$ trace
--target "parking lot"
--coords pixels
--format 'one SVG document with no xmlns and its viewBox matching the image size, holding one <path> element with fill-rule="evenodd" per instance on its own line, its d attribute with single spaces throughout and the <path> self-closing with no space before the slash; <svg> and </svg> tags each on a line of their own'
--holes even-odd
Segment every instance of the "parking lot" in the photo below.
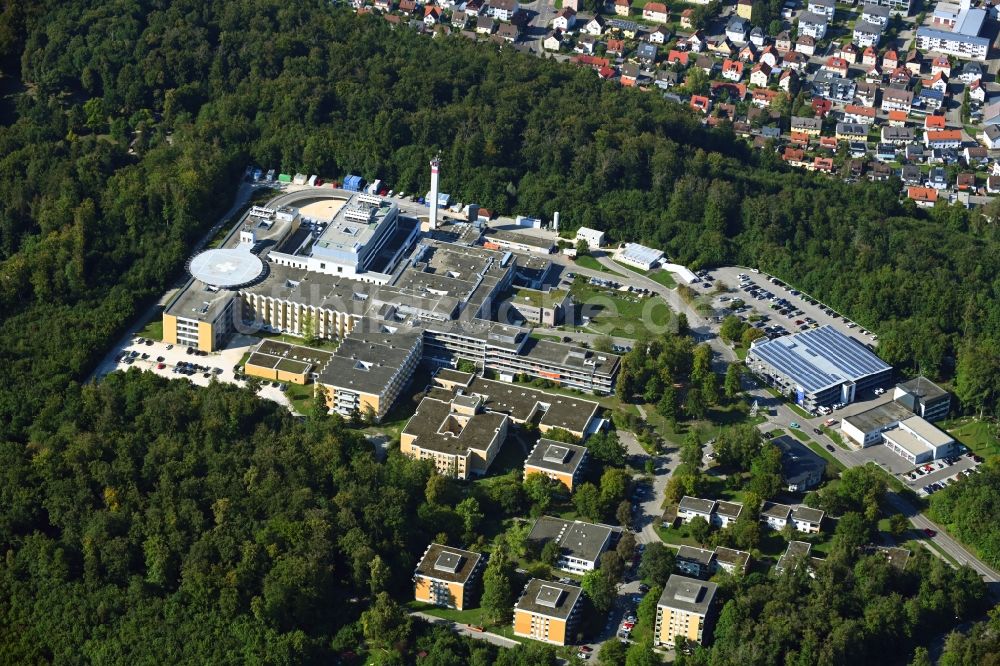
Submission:
<svg viewBox="0 0 1000 666">
<path fill-rule="evenodd" d="M 806 294 L 800 292 L 793 286 L 786 284 L 773 284 L 770 276 L 764 273 L 755 273 L 750 269 L 735 267 L 723 267 L 710 271 L 711 277 L 724 283 L 734 292 L 724 296 L 743 300 L 750 310 L 767 318 L 762 328 L 777 327 L 781 329 L 772 328 L 767 332 L 773 337 L 805 330 L 812 326 L 833 325 L 841 332 L 854 338 L 863 344 L 874 347 L 878 338 Z M 791 312 L 783 316 L 772 306 L 777 305 L 772 298 L 785 300 L 787 305 L 784 309 Z M 739 274 L 744 274 L 745 278 L 741 279 Z M 741 280 L 745 286 L 741 289 Z M 755 289 L 758 293 L 752 294 Z"/>
<path fill-rule="evenodd" d="M 900 477 L 902 481 L 922 495 L 928 494 L 925 488 L 934 484 L 938 484 L 942 486 L 952 483 L 960 475 L 967 471 L 975 470 L 979 464 L 972 456 L 961 454 L 953 464 L 948 464 L 947 461 L 941 460 L 919 466 L 915 469 L 912 468 Z M 925 471 L 928 464 L 933 469 L 929 472 Z M 921 475 L 918 470 L 925 472 Z"/>
<path fill-rule="evenodd" d="M 252 346 L 258 343 L 259 339 L 248 336 L 236 335 L 230 341 L 226 349 L 202 355 L 189 354 L 186 347 L 179 345 L 169 345 L 159 341 L 147 340 L 140 344 L 135 338 L 120 351 L 129 355 L 133 362 L 118 361 L 113 370 L 128 370 L 131 366 L 171 379 L 186 379 L 200 386 L 207 386 L 212 380 L 244 385 L 243 381 L 236 378 L 233 369 Z M 274 386 L 262 386 L 258 393 L 262 397 L 279 403 L 290 408 L 290 402 L 284 393 Z M 196 364 L 209 370 L 200 369 L 189 374 L 175 372 L 179 364 Z M 148 358 L 141 358 L 144 353 Z M 132 352 L 137 356 L 131 357 Z"/>
</svg>

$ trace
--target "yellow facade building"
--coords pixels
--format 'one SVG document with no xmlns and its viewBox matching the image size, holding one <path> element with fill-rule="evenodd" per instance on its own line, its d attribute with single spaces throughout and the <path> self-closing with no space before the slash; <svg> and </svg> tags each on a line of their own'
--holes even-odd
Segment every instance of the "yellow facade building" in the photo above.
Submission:
<svg viewBox="0 0 1000 666">
<path fill-rule="evenodd" d="M 464 610 L 470 608 L 476 601 L 479 590 L 479 581 L 485 558 L 481 554 L 435 543 L 431 543 L 427 548 L 414 573 L 414 594 L 415 600 L 440 606 Z"/>
<path fill-rule="evenodd" d="M 575 640 L 574 633 L 579 619 L 581 587 L 532 578 L 528 582 L 515 606 L 513 627 L 515 635 L 557 645 L 565 645 Z"/>
<path fill-rule="evenodd" d="M 587 453 L 586 447 L 578 445 L 564 443 L 542 438 L 535 446 L 525 461 L 524 468 L 524 475 L 526 479 L 529 474 L 539 473 L 559 482 L 572 492 L 584 464 Z"/>
<path fill-rule="evenodd" d="M 710 638 L 712 622 L 714 618 L 713 602 L 717 588 L 717 584 L 675 574 L 670 576 L 658 601 L 654 635 L 654 645 L 674 648 L 676 636 L 682 636 L 690 641 L 702 644 Z"/>
</svg>

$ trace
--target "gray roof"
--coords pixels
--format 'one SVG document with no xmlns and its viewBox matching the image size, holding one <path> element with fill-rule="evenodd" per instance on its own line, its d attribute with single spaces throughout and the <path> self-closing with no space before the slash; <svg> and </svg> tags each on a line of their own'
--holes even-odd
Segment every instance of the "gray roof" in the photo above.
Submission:
<svg viewBox="0 0 1000 666">
<path fill-rule="evenodd" d="M 715 551 L 715 557 L 718 562 L 742 569 L 746 568 L 750 558 L 750 553 L 745 551 L 719 546 Z"/>
<path fill-rule="evenodd" d="M 803 332 L 758 343 L 751 348 L 750 354 L 769 364 L 811 393 L 835 386 L 847 381 L 857 381 L 870 375 L 892 369 L 891 367 L 855 340 L 845 335 L 829 324 Z"/>
<path fill-rule="evenodd" d="M 598 559 L 608 543 L 612 532 L 611 527 L 578 521 L 569 521 L 549 516 L 543 516 L 536 520 L 528 537 L 529 540 L 541 544 L 553 540 L 557 542 L 563 555 L 593 562 Z"/>
<path fill-rule="evenodd" d="M 823 511 L 800 505 L 796 507 L 792 510 L 792 515 L 793 519 L 816 524 L 820 524 L 824 516 L 824 512 Z"/>
<path fill-rule="evenodd" d="M 539 614 L 564 620 L 568 619 L 580 597 L 582 591 L 580 587 L 556 582 L 532 578 L 527 583 L 515 607 L 518 610 Z"/>
<path fill-rule="evenodd" d="M 863 433 L 867 433 L 881 430 L 912 416 L 912 412 L 896 402 L 888 402 L 877 407 L 843 418 L 843 421 L 855 427 Z"/>
<path fill-rule="evenodd" d="M 445 581 L 466 584 L 482 558 L 481 554 L 435 543 L 431 543 L 428 547 L 416 568 L 416 574 Z"/>
<path fill-rule="evenodd" d="M 713 551 L 686 545 L 681 545 L 676 555 L 677 559 L 695 562 L 707 566 L 710 564 L 715 554 Z"/>
<path fill-rule="evenodd" d="M 862 11 L 862 15 L 868 15 L 887 18 L 890 13 L 890 8 L 889 6 L 872 3 L 865 3 Z"/>
<path fill-rule="evenodd" d="M 586 456 L 587 449 L 583 446 L 559 442 L 543 438 L 538 441 L 525 461 L 525 465 L 560 473 L 575 474 Z"/>
<path fill-rule="evenodd" d="M 683 496 L 678 505 L 679 510 L 684 510 L 706 514 L 710 514 L 715 507 L 716 501 L 714 500 L 704 499 L 687 496 Z"/>
<path fill-rule="evenodd" d="M 454 418 L 452 404 L 435 398 L 425 397 L 419 404 L 416 412 L 408 421 L 402 432 L 416 437 L 414 445 L 421 448 L 454 455 L 465 455 L 470 449 L 484 450 L 491 442 L 507 417 L 501 414 L 489 413 L 477 413 L 470 417 Z"/>
<path fill-rule="evenodd" d="M 684 576 L 673 574 L 669 578 L 658 601 L 658 605 L 700 615 L 707 615 L 717 589 L 717 584 L 710 582 L 706 582 Z"/>
<path fill-rule="evenodd" d="M 794 484 L 817 473 L 821 475 L 826 467 L 826 461 L 795 438 L 788 436 L 781 436 L 773 440 L 774 445 L 781 451 L 783 474 L 787 483 Z"/>
<path fill-rule="evenodd" d="M 769 517 L 778 518 L 783 520 L 787 520 L 791 512 L 791 507 L 784 504 L 769 502 L 765 502 L 762 507 L 760 513 L 761 517 Z"/>
<path fill-rule="evenodd" d="M 735 520 L 741 513 L 743 507 L 742 503 L 730 502 L 720 500 L 716 504 L 715 509 L 715 513 Z"/>
<path fill-rule="evenodd" d="M 343 389 L 372 394 L 381 394 L 396 376 L 403 365 L 414 353 L 418 354 L 422 332 L 418 329 L 400 328 L 389 331 L 379 323 L 366 318 L 361 320 L 343 341 L 334 354 L 319 373 L 318 381 L 323 384 Z"/>
<path fill-rule="evenodd" d="M 780 572 L 784 570 L 789 565 L 792 558 L 807 557 L 811 551 L 812 546 L 809 542 L 795 541 L 790 541 L 785 552 L 780 556 L 775 569 Z"/>
<path fill-rule="evenodd" d="M 597 402 L 559 394 L 554 394 L 522 385 L 518 385 L 475 377 L 469 386 L 467 393 L 481 395 L 484 399 L 484 408 L 489 411 L 509 414 L 516 422 L 524 422 L 541 410 L 543 406 L 547 406 L 539 422 L 540 426 L 563 428 L 572 432 L 583 432 L 600 407 Z"/>
<path fill-rule="evenodd" d="M 916 378 L 897 384 L 897 387 L 926 401 L 933 400 L 949 393 L 939 386 L 924 377 L 920 376 Z"/>
</svg>

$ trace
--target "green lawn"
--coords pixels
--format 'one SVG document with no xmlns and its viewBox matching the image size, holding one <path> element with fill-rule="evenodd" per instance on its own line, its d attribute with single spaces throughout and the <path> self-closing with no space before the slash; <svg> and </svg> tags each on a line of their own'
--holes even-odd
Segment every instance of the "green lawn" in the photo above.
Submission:
<svg viewBox="0 0 1000 666">
<path fill-rule="evenodd" d="M 690 536 L 687 524 L 682 524 L 678 527 L 674 528 L 669 528 L 658 526 L 655 528 L 662 541 L 669 546 L 678 547 L 682 545 L 701 547 L 699 543 Z"/>
<path fill-rule="evenodd" d="M 789 432 L 794 436 L 803 442 L 807 442 L 812 441 L 810 437 L 800 429 L 794 428 L 789 428 Z"/>
<path fill-rule="evenodd" d="M 574 262 L 579 266 L 587 269 L 599 271 L 607 273 L 621 277 L 621 274 L 611 270 L 603 265 L 594 257 L 588 254 L 574 258 Z"/>
<path fill-rule="evenodd" d="M 618 337 L 635 339 L 644 331 L 655 333 L 668 330 L 674 319 L 673 313 L 666 301 L 659 297 L 641 297 L 634 293 L 609 290 L 590 285 L 586 280 L 581 278 L 575 281 L 571 292 L 581 314 L 590 317 L 589 323 L 583 330 Z"/>
<path fill-rule="evenodd" d="M 829 438 L 833 440 L 835 444 L 841 448 L 846 450 L 850 450 L 850 447 L 847 446 L 838 432 L 833 429 L 823 426 L 819 427 Z"/>
<path fill-rule="evenodd" d="M 310 347 L 316 349 L 330 351 L 335 351 L 339 346 L 341 342 L 337 339 L 317 339 L 307 344 L 303 338 L 287 334 L 261 332 L 256 335 L 263 339 L 269 339 L 294 345 Z"/>
<path fill-rule="evenodd" d="M 296 411 L 301 414 L 307 413 L 314 397 L 314 384 L 301 385 L 288 382 L 287 387 L 286 394 Z"/>
<path fill-rule="evenodd" d="M 163 329 L 162 316 L 158 315 L 137 333 L 137 336 L 158 341 L 163 341 Z"/>
<path fill-rule="evenodd" d="M 648 277 L 658 283 L 670 289 L 674 288 L 678 285 L 670 272 L 665 270 L 657 270 L 648 275 Z"/>
<path fill-rule="evenodd" d="M 487 631 L 497 634 L 518 642 L 524 642 L 525 639 L 513 635 L 513 627 L 509 624 L 496 625 L 492 624 L 484 624 L 484 611 L 480 607 L 461 611 L 454 609 L 444 608 L 416 601 L 410 601 L 405 605 L 412 611 L 418 611 L 452 622 L 482 627 Z"/>
<path fill-rule="evenodd" d="M 805 441 L 806 446 L 818 455 L 824 458 L 831 467 L 839 472 L 844 470 L 846 467 L 821 445 L 807 438 Z"/>
<path fill-rule="evenodd" d="M 958 441 L 977 454 L 984 457 L 993 457 L 1000 456 L 1000 441 L 997 436 L 997 425 L 970 417 L 962 418 L 944 421 L 937 425 L 948 432 Z"/>
</svg>

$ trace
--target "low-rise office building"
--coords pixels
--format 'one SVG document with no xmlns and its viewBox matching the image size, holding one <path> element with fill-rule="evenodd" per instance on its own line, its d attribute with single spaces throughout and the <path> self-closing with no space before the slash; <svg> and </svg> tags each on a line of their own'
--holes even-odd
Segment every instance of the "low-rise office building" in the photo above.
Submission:
<svg viewBox="0 0 1000 666">
<path fill-rule="evenodd" d="M 530 474 L 539 473 L 561 483 L 571 492 L 575 486 L 586 461 L 587 447 L 541 438 L 533 448 L 524 463 L 524 477 L 527 478 Z"/>
<path fill-rule="evenodd" d="M 676 636 L 681 636 L 699 644 L 705 644 L 710 638 L 715 616 L 714 600 L 717 589 L 716 584 L 675 574 L 670 576 L 658 601 L 654 631 L 654 645 L 658 647 L 674 648 Z"/>
<path fill-rule="evenodd" d="M 898 384 L 895 388 L 893 394 L 894 401 L 904 406 L 918 416 L 929 422 L 933 422 L 946 418 L 950 411 L 951 397 L 949 392 L 943 389 L 924 377 L 920 376 L 914 379 Z"/>
<path fill-rule="evenodd" d="M 799 333 L 770 340 L 762 339 L 751 346 L 746 359 L 746 365 L 784 394 L 794 399 L 796 403 L 807 409 L 839 403 L 850 403 L 854 401 L 856 393 L 885 385 L 891 377 L 892 368 L 855 339 L 843 334 L 830 324 Z"/>
<path fill-rule="evenodd" d="M 485 560 L 481 554 L 435 543 L 431 543 L 427 548 L 418 565 L 414 574 L 415 593 L 414 598 L 418 601 L 465 611 L 474 604 L 478 596 L 480 579 Z"/>
<path fill-rule="evenodd" d="M 577 231 L 575 240 L 578 242 L 583 241 L 586 243 L 589 248 L 600 248 L 605 244 L 606 238 L 605 232 L 585 227 L 580 227 Z"/>
<path fill-rule="evenodd" d="M 551 327 L 564 323 L 565 314 L 572 302 L 567 291 L 556 289 L 545 291 L 530 289 L 516 289 L 508 302 L 509 308 L 507 319 L 519 319 L 523 322 Z"/>
<path fill-rule="evenodd" d="M 616 252 L 615 257 L 618 262 L 646 271 L 651 270 L 662 259 L 664 255 L 663 251 L 634 243 L 626 243 L 621 249 Z"/>
<path fill-rule="evenodd" d="M 560 547 L 556 567 L 575 574 L 584 574 L 598 568 L 602 555 L 610 546 L 614 532 L 611 527 L 580 521 L 570 521 L 548 516 L 543 516 L 536 520 L 528 537 L 529 542 L 536 544 L 540 550 L 548 541 L 554 541 Z"/>
<path fill-rule="evenodd" d="M 580 598 L 582 589 L 577 586 L 533 578 L 528 581 L 515 606 L 513 627 L 515 635 L 557 645 L 566 645 L 574 640 L 574 632 L 580 617 Z"/>
<path fill-rule="evenodd" d="M 841 430 L 850 440 L 863 447 L 867 447 L 882 443 L 895 453 L 914 465 L 954 455 L 958 445 L 953 438 L 907 408 L 904 403 L 893 401 L 872 409 L 842 419 Z"/>
<path fill-rule="evenodd" d="M 244 366 L 244 374 L 272 381 L 286 382 L 304 385 L 316 378 L 319 372 L 329 361 L 333 352 L 271 340 L 264 340 L 253 348 Z"/>
</svg>

